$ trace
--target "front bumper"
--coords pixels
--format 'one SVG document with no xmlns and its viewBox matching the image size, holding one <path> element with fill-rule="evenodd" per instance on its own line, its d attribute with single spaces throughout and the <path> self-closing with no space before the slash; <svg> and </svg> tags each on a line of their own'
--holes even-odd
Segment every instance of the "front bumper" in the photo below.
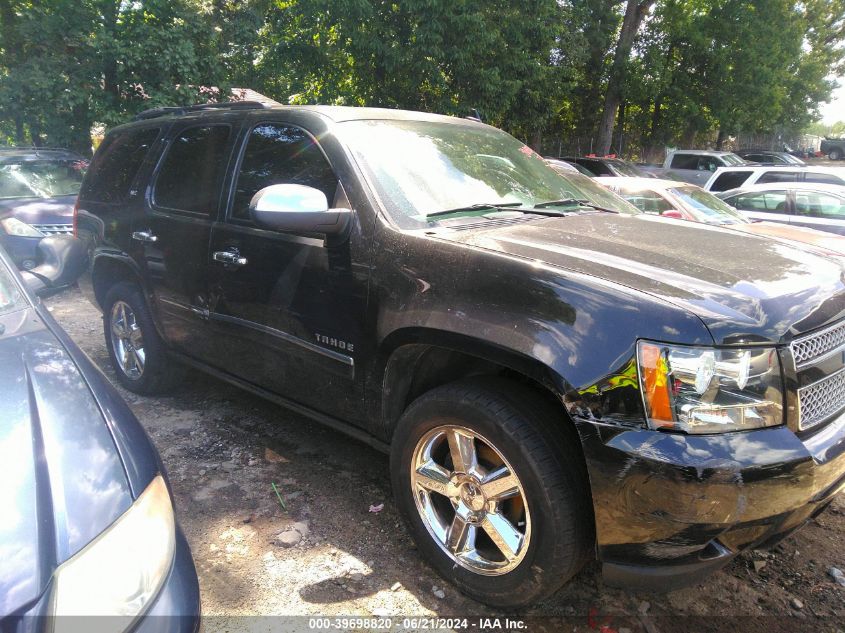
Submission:
<svg viewBox="0 0 845 633">
<path fill-rule="evenodd" d="M 11 235 L 0 232 L 0 244 L 7 252 L 14 263 L 19 268 L 25 268 L 24 264 L 30 262 L 34 265 L 38 262 L 38 245 L 44 236 L 32 237 L 27 237 Z"/>
<path fill-rule="evenodd" d="M 811 434 L 798 436 L 786 427 L 717 435 L 692 436 L 641 429 L 626 430 L 585 421 L 578 422 L 590 476 L 594 505 L 598 555 L 607 583 L 666 591 L 692 584 L 729 562 L 737 554 L 748 549 L 772 546 L 824 509 L 836 494 L 845 488 L 845 413 Z"/>
<path fill-rule="evenodd" d="M 173 563 L 169 573 L 158 594 L 147 610 L 125 633 L 196 633 L 201 630 L 201 607 L 198 580 L 190 549 L 181 529 L 177 527 L 177 537 Z M 39 601 L 24 613 L 13 615 L 0 619 L 0 629 L 5 633 L 46 633 L 54 629 L 54 618 L 47 615 L 51 593 L 49 587 Z M 65 622 L 64 630 L 81 631 L 119 631 L 124 627 L 123 618 L 113 619 L 107 617 L 63 616 L 71 619 L 69 623 Z"/>
<path fill-rule="evenodd" d="M 177 528 L 177 540 L 174 561 L 169 574 L 156 599 L 131 631 L 134 633 L 195 633 L 201 629 L 201 607 L 198 580 L 190 548 L 181 530 Z"/>
</svg>

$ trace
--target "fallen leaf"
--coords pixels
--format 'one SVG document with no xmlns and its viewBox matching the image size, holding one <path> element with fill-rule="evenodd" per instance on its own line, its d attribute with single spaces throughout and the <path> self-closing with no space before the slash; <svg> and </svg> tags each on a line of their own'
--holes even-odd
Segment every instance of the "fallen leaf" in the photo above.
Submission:
<svg viewBox="0 0 845 633">
<path fill-rule="evenodd" d="M 269 448 L 265 448 L 264 457 L 265 460 L 270 463 L 286 463 L 290 460 L 288 460 Z"/>
<path fill-rule="evenodd" d="M 384 503 L 380 503 L 382 504 L 374 505 L 370 505 L 369 510 L 370 513 L 377 513 L 381 512 L 384 508 Z"/>
</svg>

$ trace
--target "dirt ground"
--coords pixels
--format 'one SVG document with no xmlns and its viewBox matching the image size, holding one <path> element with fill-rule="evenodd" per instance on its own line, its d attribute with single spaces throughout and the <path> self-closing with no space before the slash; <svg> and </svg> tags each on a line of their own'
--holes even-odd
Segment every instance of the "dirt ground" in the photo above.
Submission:
<svg viewBox="0 0 845 633">
<path fill-rule="evenodd" d="M 343 435 L 209 377 L 193 372 L 181 387 L 166 397 L 147 398 L 120 390 L 159 449 L 174 487 L 178 517 L 191 545 L 201 585 L 203 613 L 206 617 L 205 631 L 238 630 L 236 616 L 292 614 L 301 615 L 483 616 L 502 615 L 461 595 L 422 561 L 398 517 L 390 494 L 387 457 Z M 771 552 L 744 554 L 699 586 L 661 595 L 620 590 L 606 587 L 594 562 L 551 598 L 520 616 L 565 616 L 568 630 L 675 632 L 694 629 L 681 623 L 698 622 L 698 630 L 748 631 L 756 621 L 767 631 L 845 631 L 845 590 L 827 574 L 832 565 L 845 571 L 845 494 L 823 514 Z M 103 338 L 100 314 L 74 288 L 45 300 L 50 310 L 75 341 L 114 380 Z M 369 513 L 370 506 L 384 504 L 382 512 Z M 275 484 L 284 502 L 284 509 L 271 485 Z"/>
</svg>

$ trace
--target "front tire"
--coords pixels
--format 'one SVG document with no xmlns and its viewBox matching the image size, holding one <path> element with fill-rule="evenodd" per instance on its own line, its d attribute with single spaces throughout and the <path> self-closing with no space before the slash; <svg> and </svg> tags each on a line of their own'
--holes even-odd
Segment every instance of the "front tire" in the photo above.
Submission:
<svg viewBox="0 0 845 633">
<path fill-rule="evenodd" d="M 110 359 L 119 382 L 129 390 L 142 395 L 150 395 L 168 391 L 182 375 L 181 371 L 167 355 L 163 341 L 159 337 L 142 292 L 137 285 L 129 282 L 120 282 L 110 288 L 103 302 L 103 316 L 104 334 Z"/>
<path fill-rule="evenodd" d="M 840 160 L 843 156 L 843 154 L 842 150 L 836 149 L 832 149 L 829 154 L 829 159 L 835 161 Z"/>
<path fill-rule="evenodd" d="M 420 551 L 440 575 L 451 581 L 472 598 L 500 608 L 519 608 L 550 595 L 577 573 L 590 554 L 593 541 L 593 522 L 586 471 L 577 436 L 555 407 L 546 402 L 542 394 L 512 382 L 495 379 L 473 379 L 436 388 L 417 399 L 401 417 L 394 436 L 391 455 L 391 476 L 396 502 Z"/>
</svg>

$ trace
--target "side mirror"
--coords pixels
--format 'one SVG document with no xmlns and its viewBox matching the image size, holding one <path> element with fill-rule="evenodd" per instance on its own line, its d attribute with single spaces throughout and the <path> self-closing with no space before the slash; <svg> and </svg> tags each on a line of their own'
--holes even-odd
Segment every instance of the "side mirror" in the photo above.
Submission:
<svg viewBox="0 0 845 633">
<path fill-rule="evenodd" d="M 88 251 L 84 243 L 77 238 L 67 235 L 56 235 L 43 238 L 38 245 L 38 254 L 39 264 L 31 269 L 21 273 L 24 280 L 28 287 L 39 295 L 67 286 L 75 282 L 86 268 L 88 260 Z"/>
<path fill-rule="evenodd" d="M 684 219 L 682 213 L 674 209 L 670 209 L 661 213 L 661 217 L 665 217 L 679 219 Z"/>
<path fill-rule="evenodd" d="M 294 184 L 279 184 L 269 186 L 257 192 L 250 202 L 249 209 L 252 220 L 261 228 L 283 232 L 294 232 L 317 233 L 329 235 L 336 235 L 344 233 L 350 224 L 351 210 L 341 208 L 330 210 L 325 194 L 315 188 Z"/>
</svg>

